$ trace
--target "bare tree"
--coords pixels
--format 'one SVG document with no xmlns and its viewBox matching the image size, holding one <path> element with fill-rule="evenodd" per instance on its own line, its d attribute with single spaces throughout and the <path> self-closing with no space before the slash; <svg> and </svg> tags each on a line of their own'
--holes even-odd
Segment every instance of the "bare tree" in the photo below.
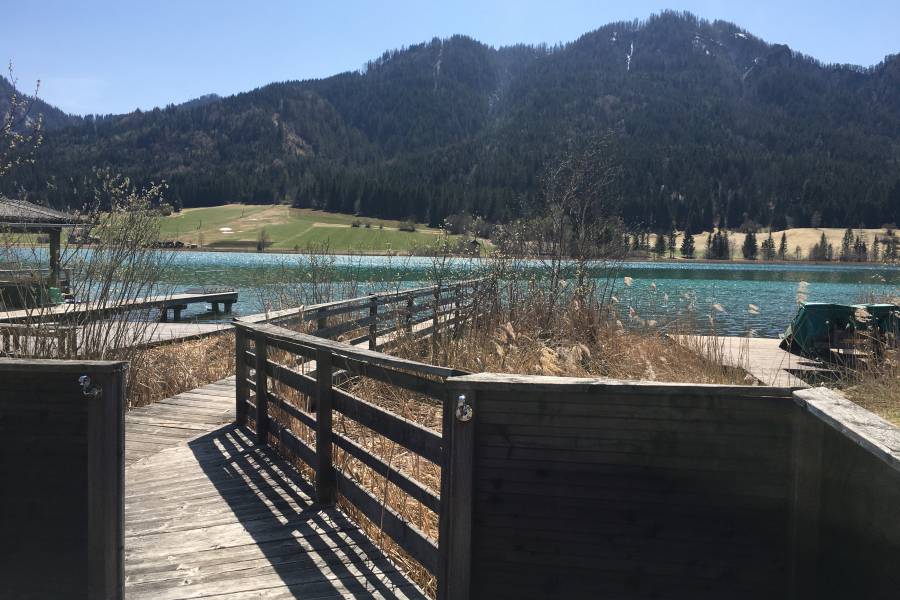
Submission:
<svg viewBox="0 0 900 600">
<path fill-rule="evenodd" d="M 34 163 L 34 154 L 43 141 L 43 117 L 39 114 L 33 114 L 33 110 L 40 87 L 40 80 L 35 85 L 34 93 L 30 96 L 24 95 L 14 91 L 8 99 L 6 108 L 0 117 L 0 177 L 4 176 L 16 166 Z M 11 60 L 8 66 L 9 81 L 15 91 L 18 83 Z"/>
</svg>

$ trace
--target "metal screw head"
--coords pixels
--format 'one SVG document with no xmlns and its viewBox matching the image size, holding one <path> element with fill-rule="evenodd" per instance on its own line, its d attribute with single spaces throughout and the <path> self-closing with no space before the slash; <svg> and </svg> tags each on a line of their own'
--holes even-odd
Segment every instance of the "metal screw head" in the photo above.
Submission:
<svg viewBox="0 0 900 600">
<path fill-rule="evenodd" d="M 458 396 L 456 410 L 456 418 L 462 422 L 467 422 L 472 419 L 474 412 L 465 395 L 462 394 Z"/>
</svg>

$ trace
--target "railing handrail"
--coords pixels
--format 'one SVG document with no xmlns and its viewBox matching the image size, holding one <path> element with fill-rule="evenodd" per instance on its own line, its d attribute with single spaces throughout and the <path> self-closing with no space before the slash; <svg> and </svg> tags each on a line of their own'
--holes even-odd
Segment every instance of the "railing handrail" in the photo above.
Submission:
<svg viewBox="0 0 900 600">
<path fill-rule="evenodd" d="M 400 369 L 442 377 L 461 376 L 469 373 L 460 370 L 396 357 L 379 351 L 361 348 L 342 342 L 298 332 L 276 325 L 265 323 L 252 324 L 235 320 L 234 325 L 237 330 L 246 332 L 252 336 L 260 335 L 265 337 L 268 344 L 291 352 L 291 344 L 304 348 L 307 352 L 294 352 L 306 354 L 320 350 L 327 351 L 342 358 L 353 360 L 361 363 Z"/>
<path fill-rule="evenodd" d="M 235 318 L 235 322 L 250 323 L 262 323 L 285 319 L 303 314 L 311 314 L 321 310 L 352 306 L 358 303 L 360 309 L 367 307 L 370 300 L 373 296 L 378 297 L 380 303 L 385 304 L 407 300 L 412 295 L 432 293 L 437 289 L 439 285 L 431 285 L 414 288 L 381 292 L 375 291 L 365 295 L 352 298 L 325 302 L 247 315 Z M 441 292 L 451 289 L 456 286 L 470 286 L 489 279 L 486 277 L 450 281 L 439 284 Z"/>
</svg>

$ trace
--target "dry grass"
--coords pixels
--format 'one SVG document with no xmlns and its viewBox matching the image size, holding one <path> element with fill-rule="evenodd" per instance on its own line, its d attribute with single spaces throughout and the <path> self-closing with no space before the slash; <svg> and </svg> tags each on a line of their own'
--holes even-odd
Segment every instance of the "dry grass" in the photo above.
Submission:
<svg viewBox="0 0 900 600">
<path fill-rule="evenodd" d="M 892 368 L 863 378 L 862 380 L 843 389 L 848 398 L 863 407 L 877 414 L 900 428 L 900 373 L 895 364 Z"/>
<path fill-rule="evenodd" d="M 131 363 L 129 371 L 129 387 L 128 407 L 136 407 L 146 405 L 219 380 L 234 373 L 234 332 L 225 332 L 202 338 L 152 347 L 143 352 L 140 359 Z"/>
</svg>

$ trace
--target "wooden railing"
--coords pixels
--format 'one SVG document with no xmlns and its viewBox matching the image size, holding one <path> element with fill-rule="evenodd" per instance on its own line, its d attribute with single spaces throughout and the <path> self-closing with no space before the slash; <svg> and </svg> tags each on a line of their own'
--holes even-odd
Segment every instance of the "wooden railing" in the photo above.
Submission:
<svg viewBox="0 0 900 600">
<path fill-rule="evenodd" d="M 453 538 L 444 519 L 450 498 L 421 483 L 366 447 L 333 425 L 335 414 L 353 422 L 360 429 L 381 436 L 441 469 L 441 490 L 447 485 L 442 472 L 452 456 L 448 440 L 439 433 L 335 386 L 349 378 L 368 378 L 434 401 L 442 409 L 444 422 L 455 407 L 447 398 L 444 380 L 466 372 L 409 360 L 377 352 L 375 348 L 405 334 L 399 330 L 423 336 L 461 327 L 480 314 L 479 282 L 462 282 L 336 302 L 279 315 L 274 318 L 315 325 L 315 336 L 268 323 L 254 323 L 236 318 L 236 421 L 254 427 L 259 443 L 271 445 L 313 470 L 318 503 L 332 505 L 339 494 L 438 580 L 439 598 L 443 573 L 447 573 L 449 550 L 441 541 Z M 440 533 L 435 540 L 382 499 L 382 490 L 374 492 L 343 469 L 335 459 L 335 452 L 357 461 L 435 514 L 440 521 Z M 350 333 L 350 344 L 318 336 L 335 336 Z M 365 334 L 354 338 L 353 331 L 364 329 Z M 343 321 L 331 322 L 334 317 L 343 317 Z"/>
<path fill-rule="evenodd" d="M 45 323 L 29 325 L 24 324 L 0 323 L 0 355 L 21 357 L 38 356 L 42 358 L 65 358 L 76 355 L 78 326 L 55 323 Z"/>
<path fill-rule="evenodd" d="M 379 338 L 404 330 L 408 334 L 422 336 L 439 332 L 442 326 L 454 326 L 464 312 L 467 319 L 472 318 L 471 309 L 478 303 L 480 313 L 484 311 L 485 300 L 491 295 L 482 278 L 397 291 L 374 293 L 366 296 L 239 317 L 236 321 L 244 323 L 267 323 L 290 327 L 301 326 L 305 332 L 323 338 L 335 339 L 342 337 L 352 345 L 368 340 L 370 350 L 377 347 Z"/>
</svg>

